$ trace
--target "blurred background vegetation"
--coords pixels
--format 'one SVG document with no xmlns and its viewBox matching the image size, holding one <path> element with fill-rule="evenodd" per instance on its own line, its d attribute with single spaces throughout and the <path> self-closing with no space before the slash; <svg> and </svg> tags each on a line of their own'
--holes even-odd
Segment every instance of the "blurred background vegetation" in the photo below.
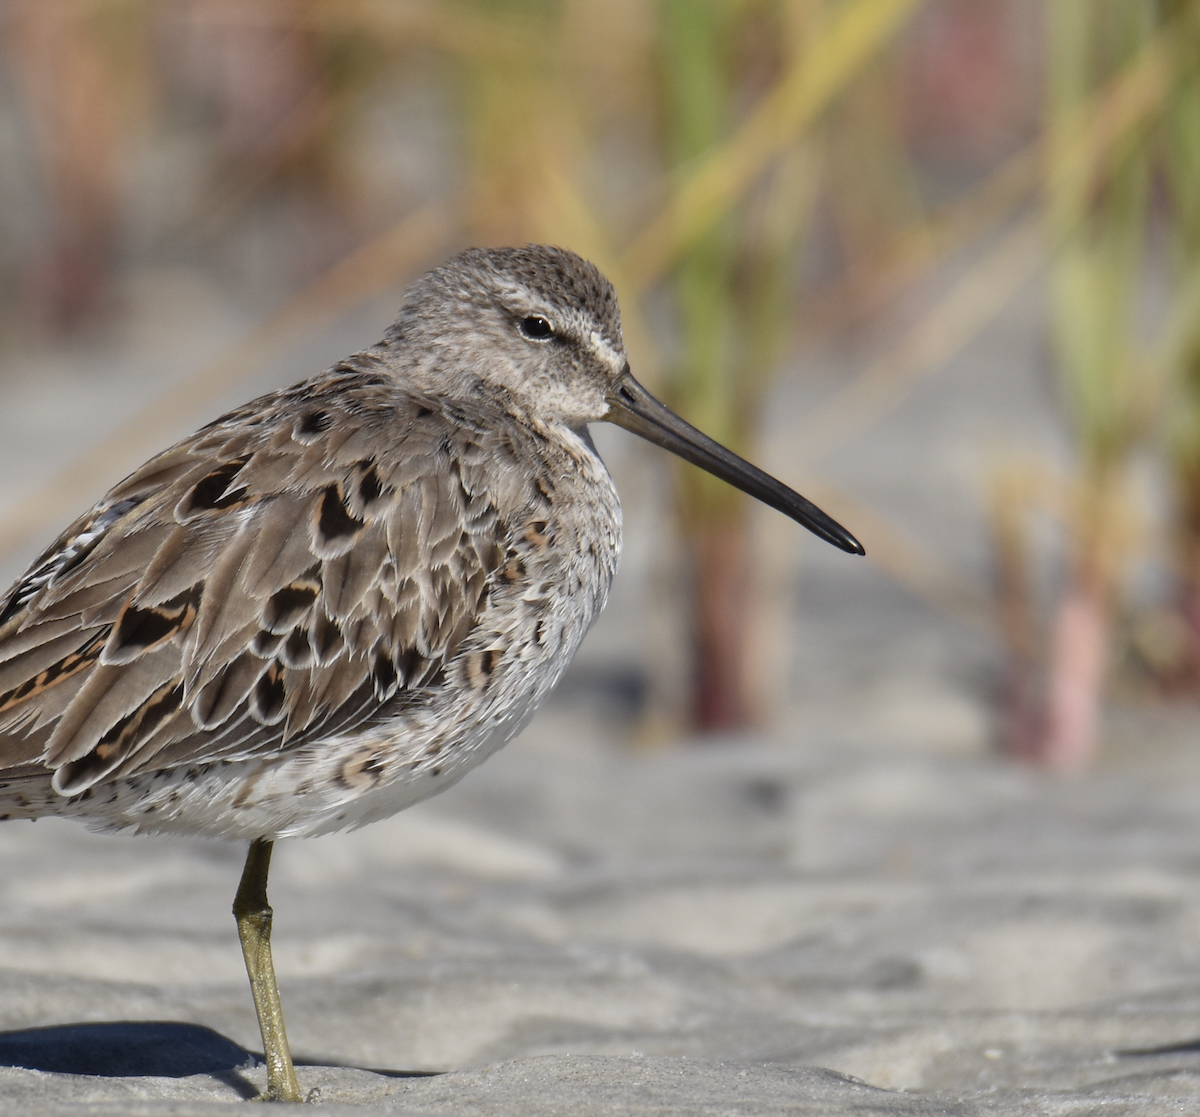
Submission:
<svg viewBox="0 0 1200 1117">
<path fill-rule="evenodd" d="M 893 519 L 827 482 L 815 464 L 798 483 L 861 536 L 877 569 L 948 614 L 971 612 L 997 648 L 990 696 L 996 744 L 1012 756 L 1069 771 L 1091 762 L 1111 688 L 1154 702 L 1188 702 L 1200 688 L 1200 2 L 1171 0 L 2 0 L 0 25 L 0 364 L 13 370 L 42 353 L 120 352 L 142 278 L 190 273 L 242 312 L 234 335 L 173 358 L 180 369 L 121 424 L 114 420 L 8 496 L 0 548 L 25 555 L 112 479 L 167 441 L 243 397 L 256 372 L 357 307 L 395 296 L 406 280 L 465 244 L 552 241 L 591 257 L 619 286 L 634 371 L 691 421 L 750 458 L 779 378 L 804 376 L 808 355 L 839 340 L 874 337 L 873 355 L 828 391 L 798 439 L 809 464 L 892 409 L 990 325 L 1019 291 L 1045 283 L 1044 332 L 1056 389 L 1047 395 L 1072 451 L 1058 460 L 1001 447 L 979 483 L 991 582 L 965 589 Z M 762 693 L 765 562 L 743 499 L 683 466 L 672 474 L 672 601 L 688 646 L 683 686 L 658 712 L 667 728 L 727 731 L 768 723 L 778 706 Z M 1157 481 L 1163 525 L 1152 524 L 1131 473 L 1148 467 Z M 1150 597 L 1126 594 L 1133 568 L 1150 562 L 1159 573 Z"/>
</svg>

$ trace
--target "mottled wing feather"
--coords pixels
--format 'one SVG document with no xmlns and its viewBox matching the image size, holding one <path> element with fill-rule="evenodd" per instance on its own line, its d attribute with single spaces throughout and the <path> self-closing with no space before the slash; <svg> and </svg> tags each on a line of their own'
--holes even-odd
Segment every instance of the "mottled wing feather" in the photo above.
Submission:
<svg viewBox="0 0 1200 1117">
<path fill-rule="evenodd" d="M 506 551 L 506 519 L 486 493 L 494 470 L 477 444 L 483 433 L 465 428 L 367 371 L 347 372 L 256 401 L 147 463 L 55 542 L 0 605 L 0 777 L 26 772 L 37 763 L 53 770 L 56 790 L 72 795 L 106 779 L 164 766 L 252 756 L 316 739 L 372 718 L 395 695 L 435 683 L 480 613 L 490 577 Z"/>
</svg>

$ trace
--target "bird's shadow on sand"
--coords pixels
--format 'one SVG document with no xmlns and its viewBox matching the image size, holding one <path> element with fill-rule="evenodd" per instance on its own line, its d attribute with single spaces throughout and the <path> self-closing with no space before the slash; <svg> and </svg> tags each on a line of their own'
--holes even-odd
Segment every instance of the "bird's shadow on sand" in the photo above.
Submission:
<svg viewBox="0 0 1200 1117">
<path fill-rule="evenodd" d="M 1152 1047 L 1119 1049 L 1112 1053 L 1118 1057 L 1130 1058 L 1185 1054 L 1195 1054 L 1200 1053 L 1200 1038 L 1197 1038 Z"/>
<path fill-rule="evenodd" d="M 161 1077 L 178 1078 L 209 1074 L 246 1098 L 256 1097 L 260 1089 L 240 1072 L 262 1064 L 262 1058 L 208 1027 L 171 1020 L 66 1024 L 0 1033 L 0 1066 L 63 1074 L 111 1077 Z M 387 1070 L 363 1067 L 350 1067 L 390 1077 L 424 1077 L 426 1072 Z M 296 1057 L 297 1066 L 346 1066 L 335 1060 Z"/>
</svg>

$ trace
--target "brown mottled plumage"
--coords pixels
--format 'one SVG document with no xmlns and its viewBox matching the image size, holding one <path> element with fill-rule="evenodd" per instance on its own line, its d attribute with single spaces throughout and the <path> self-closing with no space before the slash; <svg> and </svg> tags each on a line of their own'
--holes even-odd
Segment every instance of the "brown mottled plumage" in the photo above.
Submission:
<svg viewBox="0 0 1200 1117">
<path fill-rule="evenodd" d="M 628 372 L 614 290 L 594 267 L 563 249 L 532 247 L 465 252 L 414 285 L 385 340 L 315 378 L 248 403 L 147 462 L 62 534 L 0 602 L 0 817 L 79 816 L 102 828 L 198 833 L 253 841 L 236 908 L 263 1031 L 273 1097 L 298 1097 L 270 970 L 265 882 L 271 840 L 362 825 L 445 788 L 514 735 L 557 681 L 606 598 L 621 547 L 618 497 L 586 431 L 590 421 L 615 421 L 753 493 L 845 550 L 862 551 L 853 538 L 806 501 L 690 428 L 646 394 Z"/>
</svg>

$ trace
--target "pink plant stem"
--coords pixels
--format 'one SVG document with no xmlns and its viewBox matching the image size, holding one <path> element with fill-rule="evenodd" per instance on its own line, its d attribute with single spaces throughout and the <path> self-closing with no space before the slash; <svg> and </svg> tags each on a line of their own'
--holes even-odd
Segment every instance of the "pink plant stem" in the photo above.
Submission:
<svg viewBox="0 0 1200 1117">
<path fill-rule="evenodd" d="M 695 683 L 693 719 L 699 731 L 711 733 L 745 728 L 752 721 L 745 683 L 747 592 L 747 558 L 744 526 L 740 519 L 704 525 L 696 530 L 694 544 L 695 566 Z"/>
<path fill-rule="evenodd" d="M 1091 580 L 1079 578 L 1069 587 L 1056 615 L 1052 640 L 1046 729 L 1037 760 L 1050 769 L 1063 772 L 1080 772 L 1093 761 L 1096 753 L 1099 712 L 1110 639 L 1111 620 L 1105 596 Z"/>
</svg>

